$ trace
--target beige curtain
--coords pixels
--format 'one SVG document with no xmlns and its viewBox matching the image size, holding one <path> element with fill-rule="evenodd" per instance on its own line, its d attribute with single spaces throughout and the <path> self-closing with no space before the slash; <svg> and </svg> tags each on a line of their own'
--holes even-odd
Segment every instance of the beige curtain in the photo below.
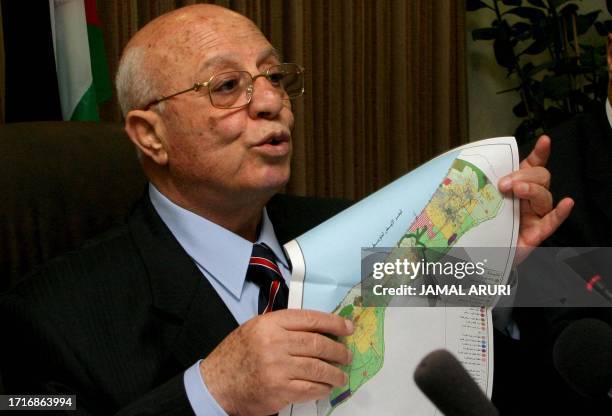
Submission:
<svg viewBox="0 0 612 416">
<path fill-rule="evenodd" d="M 254 20 L 287 60 L 301 63 L 308 71 L 306 95 L 295 105 L 296 123 L 294 134 L 295 149 L 292 179 L 286 190 L 292 194 L 342 197 L 352 199 L 361 198 L 446 149 L 463 143 L 467 139 L 465 75 L 465 0 L 401 0 L 395 1 L 337 0 L 226 0 L 216 2 L 246 15 Z M 111 74 L 115 73 L 120 52 L 130 36 L 149 20 L 167 11 L 197 1 L 163 0 L 104 0 L 97 3 L 102 22 Z M 102 119 L 121 120 L 117 104 L 113 101 L 103 106 Z"/>
</svg>

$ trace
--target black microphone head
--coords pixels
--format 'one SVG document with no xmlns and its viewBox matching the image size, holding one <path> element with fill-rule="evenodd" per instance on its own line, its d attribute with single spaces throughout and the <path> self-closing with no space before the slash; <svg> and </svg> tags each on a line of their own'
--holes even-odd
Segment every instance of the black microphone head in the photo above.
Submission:
<svg viewBox="0 0 612 416">
<path fill-rule="evenodd" d="M 553 350 L 553 358 L 555 367 L 566 382 L 577 392 L 586 397 L 597 399 L 605 399 L 611 393 L 612 385 L 612 327 L 604 322 L 596 319 L 588 318 L 574 322 L 564 329 L 556 341 Z"/>
<path fill-rule="evenodd" d="M 416 369 L 414 375 L 415 382 L 421 390 L 436 406 L 445 416 L 489 416 L 498 415 L 497 411 L 484 393 L 457 359 L 448 350 L 435 350 L 427 355 L 419 364 Z"/>
</svg>

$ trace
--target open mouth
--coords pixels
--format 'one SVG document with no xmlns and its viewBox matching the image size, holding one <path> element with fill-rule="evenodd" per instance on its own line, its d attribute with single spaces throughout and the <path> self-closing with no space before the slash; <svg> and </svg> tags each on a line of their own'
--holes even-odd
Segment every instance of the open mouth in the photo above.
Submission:
<svg viewBox="0 0 612 416">
<path fill-rule="evenodd" d="M 264 138 L 256 147 L 261 152 L 270 156 L 286 156 L 290 151 L 290 137 L 288 133 L 283 132 L 271 134 Z"/>
<path fill-rule="evenodd" d="M 273 145 L 275 146 L 289 141 L 289 135 L 283 132 L 279 132 L 281 133 L 276 133 L 270 134 L 262 141 L 261 145 Z"/>
<path fill-rule="evenodd" d="M 282 142 L 280 140 L 276 138 L 273 138 L 267 143 L 272 145 L 276 145 L 280 143 Z"/>
</svg>

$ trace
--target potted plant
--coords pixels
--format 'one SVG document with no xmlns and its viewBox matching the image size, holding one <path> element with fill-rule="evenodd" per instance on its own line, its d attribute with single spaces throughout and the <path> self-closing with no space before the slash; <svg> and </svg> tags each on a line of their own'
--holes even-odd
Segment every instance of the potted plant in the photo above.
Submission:
<svg viewBox="0 0 612 416">
<path fill-rule="evenodd" d="M 493 51 L 497 64 L 505 69 L 509 78 L 517 81 L 515 86 L 499 93 L 518 91 L 521 100 L 514 106 L 513 111 L 516 116 L 523 119 L 514 131 L 519 144 L 530 140 L 574 114 L 591 110 L 594 106 L 603 105 L 607 95 L 607 74 L 605 36 L 612 28 L 612 20 L 599 20 L 604 13 L 600 10 L 582 14 L 577 3 L 564 0 L 466 0 L 468 12 L 487 8 L 494 18 L 489 27 L 478 28 L 472 31 L 473 41 L 493 40 Z M 583 36 L 592 26 L 601 36 L 601 42 L 597 44 L 584 43 Z M 612 12 L 612 0 L 606 0 L 608 18 Z"/>
</svg>

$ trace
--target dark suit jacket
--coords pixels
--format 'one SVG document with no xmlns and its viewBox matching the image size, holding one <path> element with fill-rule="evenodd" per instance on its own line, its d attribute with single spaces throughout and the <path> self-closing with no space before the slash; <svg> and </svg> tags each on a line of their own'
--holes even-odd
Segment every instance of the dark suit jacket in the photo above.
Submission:
<svg viewBox="0 0 612 416">
<path fill-rule="evenodd" d="M 501 337 L 496 337 L 495 352 L 495 368 L 494 399 L 502 415 L 545 414 L 574 415 L 610 415 L 610 403 L 601 403 L 581 397 L 569 387 L 554 368 L 552 351 L 554 343 L 561 331 L 577 318 L 592 317 L 612 323 L 612 308 L 515 308 L 513 314 L 521 332 L 520 342 Z M 564 197 L 571 196 L 575 201 L 575 206 L 570 216 L 543 245 L 550 247 L 611 247 L 612 242 L 612 184 L 610 172 L 612 165 L 612 131 L 603 107 L 598 112 L 580 114 L 546 133 L 551 137 L 551 154 L 547 167 L 552 174 L 550 189 L 553 195 L 555 204 Z M 521 148 L 522 157 L 526 155 L 534 148 L 533 143 Z M 521 296 L 520 270 L 517 296 Z"/>
<path fill-rule="evenodd" d="M 603 106 L 595 113 L 586 113 L 578 115 L 567 122 L 549 131 L 552 143 L 551 156 L 547 167 L 551 172 L 551 191 L 557 203 L 562 197 L 571 196 L 575 201 L 575 206 L 570 216 L 552 236 L 547 240 L 546 245 L 568 247 L 612 246 L 612 183 L 611 179 L 612 165 L 612 131 Z"/>
<path fill-rule="evenodd" d="M 125 226 L 115 229 L 77 251 L 52 261 L 0 299 L 0 313 L 4 335 L 0 345 L 0 365 L 7 393 L 37 393 L 76 394 L 79 413 L 90 414 L 192 414 L 183 385 L 183 371 L 201 358 L 206 357 L 237 324 L 222 300 L 160 219 L 146 195 L 133 209 Z M 268 205 L 268 212 L 281 244 L 301 234 L 347 206 L 345 202 L 282 196 L 278 195 Z"/>
<path fill-rule="evenodd" d="M 541 245 L 545 247 L 612 247 L 612 159 L 612 131 L 603 105 L 597 112 L 579 114 L 557 127 L 547 132 L 551 139 L 551 153 L 547 166 L 551 174 L 550 188 L 555 204 L 563 198 L 569 196 L 574 199 L 575 205 L 568 219 Z M 560 309 L 547 309 L 545 313 L 536 314 L 529 310 L 529 316 L 523 316 L 519 313 L 518 319 L 523 323 L 521 330 L 527 339 L 532 337 L 542 344 L 544 337 L 554 340 L 570 321 L 588 316 L 606 320 L 612 324 L 612 309 L 584 308 Z M 543 325 L 532 325 L 535 315 L 544 317 Z M 599 270 L 606 270 L 599 267 L 594 267 Z"/>
</svg>

